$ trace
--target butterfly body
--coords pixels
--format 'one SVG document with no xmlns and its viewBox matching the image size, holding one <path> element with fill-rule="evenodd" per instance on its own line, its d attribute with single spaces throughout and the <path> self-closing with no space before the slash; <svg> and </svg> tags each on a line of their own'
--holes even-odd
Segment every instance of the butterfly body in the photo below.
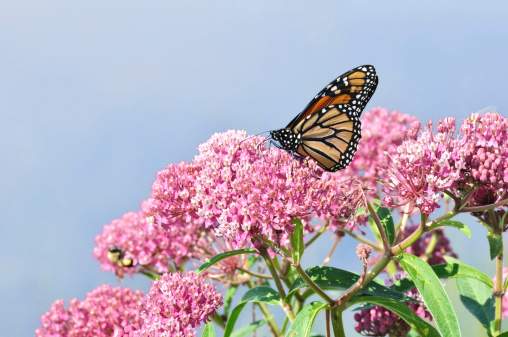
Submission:
<svg viewBox="0 0 508 337">
<path fill-rule="evenodd" d="M 301 158 L 311 157 L 325 170 L 333 172 L 343 169 L 349 165 L 354 156 L 361 137 L 361 128 L 360 115 L 376 89 L 378 81 L 374 66 L 365 65 L 350 70 L 333 81 L 314 97 L 304 110 L 297 115 L 285 128 L 269 132 L 271 138 L 279 143 L 280 147 L 295 156 Z"/>
</svg>

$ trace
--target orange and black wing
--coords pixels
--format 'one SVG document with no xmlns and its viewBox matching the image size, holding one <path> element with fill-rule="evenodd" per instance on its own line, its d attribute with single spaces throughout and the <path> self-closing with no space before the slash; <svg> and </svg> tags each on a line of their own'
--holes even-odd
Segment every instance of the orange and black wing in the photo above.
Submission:
<svg viewBox="0 0 508 337">
<path fill-rule="evenodd" d="M 353 69 L 343 74 L 333 81 L 317 94 L 311 102 L 288 124 L 286 128 L 292 129 L 300 122 L 315 112 L 332 105 L 345 105 L 350 106 L 357 115 L 359 117 L 368 102 L 372 96 L 378 84 L 378 78 L 374 67 L 370 65 L 364 65 Z"/>
<path fill-rule="evenodd" d="M 359 142 L 361 138 L 361 125 L 359 117 L 355 112 L 351 106 L 340 104 L 326 107 L 308 116 L 294 127 L 293 131 L 298 134 L 301 134 L 301 143 L 297 150 L 297 153 L 305 157 L 309 156 L 316 160 L 321 167 L 328 171 L 335 171 L 343 169 L 350 163 L 354 156 Z"/>
</svg>

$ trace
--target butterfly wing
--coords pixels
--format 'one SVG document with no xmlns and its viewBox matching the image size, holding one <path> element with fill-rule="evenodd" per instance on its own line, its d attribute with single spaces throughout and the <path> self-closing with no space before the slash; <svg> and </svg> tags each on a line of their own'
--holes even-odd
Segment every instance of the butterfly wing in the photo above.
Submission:
<svg viewBox="0 0 508 337">
<path fill-rule="evenodd" d="M 359 117 L 372 96 L 378 84 L 378 78 L 374 67 L 370 65 L 364 65 L 353 69 L 343 74 L 333 81 L 317 94 L 305 108 L 302 112 L 300 112 L 285 128 L 292 129 L 300 122 L 315 112 L 332 105 L 349 105 Z"/>
<path fill-rule="evenodd" d="M 301 143 L 296 152 L 304 157 L 311 156 L 324 169 L 328 171 L 335 171 L 343 169 L 350 163 L 353 158 L 357 148 L 358 143 L 361 138 L 361 125 L 359 117 L 353 107 L 348 105 L 339 104 L 328 106 L 308 116 L 293 128 L 296 134 L 301 134 Z"/>
</svg>

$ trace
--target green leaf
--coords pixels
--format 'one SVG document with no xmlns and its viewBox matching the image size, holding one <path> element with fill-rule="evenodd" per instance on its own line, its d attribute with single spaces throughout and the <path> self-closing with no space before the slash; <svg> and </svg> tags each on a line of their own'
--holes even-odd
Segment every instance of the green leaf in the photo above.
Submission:
<svg viewBox="0 0 508 337">
<path fill-rule="evenodd" d="M 401 253 L 397 258 L 397 260 L 412 279 L 425 302 L 428 309 L 432 315 L 442 335 L 451 337 L 455 336 L 460 337 L 460 329 L 456 315 L 449 299 L 440 281 L 430 266 L 425 262 L 419 258 L 409 254 Z"/>
<path fill-rule="evenodd" d="M 504 332 L 496 336 L 499 337 L 508 337 L 508 331 L 506 332 Z"/>
<path fill-rule="evenodd" d="M 318 301 L 312 302 L 307 305 L 299 312 L 294 321 L 287 332 L 285 336 L 288 337 L 296 337 L 294 336 L 303 337 L 310 337 L 311 333 L 311 329 L 314 321 L 317 315 L 321 310 L 329 308 L 328 303 L 324 303 Z"/>
<path fill-rule="evenodd" d="M 395 313 L 406 322 L 422 337 L 439 337 L 440 335 L 436 329 L 416 314 L 405 304 L 401 302 L 390 299 L 378 297 L 370 296 L 365 296 L 363 297 L 355 298 L 348 304 L 352 305 L 360 303 L 369 303 L 382 306 L 382 307 L 386 308 Z"/>
<path fill-rule="evenodd" d="M 227 318 L 231 304 L 232 299 L 238 288 L 238 285 L 230 285 L 227 290 L 226 294 L 224 298 L 224 313 Z"/>
<path fill-rule="evenodd" d="M 434 271 L 438 278 L 468 278 L 475 279 L 483 283 L 488 287 L 493 288 L 494 284 L 492 280 L 485 274 L 475 268 L 462 263 L 450 263 L 444 264 L 431 266 L 432 270 Z M 404 293 L 414 288 L 416 286 L 409 276 L 400 280 L 390 287 L 392 289 Z"/>
<path fill-rule="evenodd" d="M 294 220 L 290 221 L 296 225 L 293 228 L 293 232 L 294 233 L 290 234 L 290 238 L 292 246 L 292 253 L 293 259 L 296 264 L 299 264 L 304 251 L 303 232 L 303 225 L 300 219 L 292 219 Z"/>
<path fill-rule="evenodd" d="M 265 319 L 256 321 L 245 326 L 235 331 L 231 334 L 231 337 L 243 337 L 248 335 L 263 325 L 266 324 L 267 321 L 273 317 L 274 316 L 270 316 L 266 318 Z"/>
<path fill-rule="evenodd" d="M 491 288 L 490 288 L 484 284 L 472 279 L 457 279 L 456 282 L 460 297 L 462 302 L 468 311 L 476 317 L 485 329 L 489 337 L 495 336 L 494 335 L 495 300 Z"/>
<path fill-rule="evenodd" d="M 256 253 L 258 252 L 254 249 L 242 249 L 238 250 L 230 251 L 216 255 L 210 259 L 194 272 L 197 274 L 200 274 L 214 264 L 226 258 L 237 255 L 246 254 Z"/>
<path fill-rule="evenodd" d="M 224 333 L 224 337 L 230 337 L 233 332 L 234 327 L 239 316 L 245 305 L 249 302 L 263 302 L 269 304 L 275 305 L 279 305 L 281 300 L 280 296 L 277 291 L 267 286 L 259 286 L 250 289 L 244 294 L 238 305 L 234 308 L 229 317 L 227 321 Z"/>
<path fill-rule="evenodd" d="M 240 303 L 255 302 L 263 302 L 269 304 L 275 305 L 279 305 L 281 301 L 281 298 L 278 292 L 272 288 L 268 286 L 258 286 L 248 290 L 243 296 L 240 301 Z"/>
<path fill-rule="evenodd" d="M 463 232 L 470 238 L 471 234 L 470 230 L 467 226 L 462 223 L 458 221 L 447 220 L 443 220 L 438 223 L 434 225 L 429 227 L 428 230 L 432 230 L 439 227 L 446 226 L 453 227 L 457 228 Z"/>
<path fill-rule="evenodd" d="M 215 334 L 212 322 L 208 322 L 210 323 L 207 323 L 203 331 L 202 336 L 203 337 L 215 337 Z"/>
<path fill-rule="evenodd" d="M 490 256 L 491 260 L 492 260 L 498 256 L 502 251 L 503 245 L 501 236 L 494 235 L 488 234 L 487 237 L 489 243 L 490 251 Z"/>
<path fill-rule="evenodd" d="M 345 290 L 357 282 L 360 277 L 358 274 L 332 267 L 324 266 L 315 266 L 306 270 L 307 275 L 320 287 L 323 289 L 332 289 Z M 389 298 L 400 301 L 407 302 L 416 302 L 413 298 L 407 296 L 399 292 L 384 286 L 376 282 L 371 282 L 359 292 L 361 293 L 369 295 Z M 291 295 L 299 289 L 309 287 L 302 278 L 298 277 L 289 289 L 286 301 L 290 300 Z M 305 295 L 310 296 L 313 292 L 310 291 Z"/>
<path fill-rule="evenodd" d="M 373 208 L 375 209 L 382 226 L 387 237 L 388 242 L 391 246 L 394 242 L 395 238 L 395 230 L 393 218 L 389 209 L 373 204 Z"/>
</svg>

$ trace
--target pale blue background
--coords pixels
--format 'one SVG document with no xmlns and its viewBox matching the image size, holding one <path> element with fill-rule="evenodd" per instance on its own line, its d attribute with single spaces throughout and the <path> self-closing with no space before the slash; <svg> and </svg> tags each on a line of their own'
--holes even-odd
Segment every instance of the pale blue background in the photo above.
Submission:
<svg viewBox="0 0 508 337">
<path fill-rule="evenodd" d="M 92 258 L 93 239 L 103 225 L 129 211 L 138 209 L 139 203 L 148 197 L 154 174 L 168 164 L 193 159 L 197 146 L 213 133 L 230 129 L 246 129 L 250 134 L 285 126 L 326 83 L 346 70 L 366 63 L 375 65 L 381 81 L 369 107 L 381 106 L 415 115 L 424 120 L 454 115 L 459 122 L 475 111 L 494 104 L 502 114 L 508 115 L 507 85 L 508 3 L 500 1 L 421 1 L 247 1 L 36 1 L 0 0 L 0 268 L 0 336 L 30 336 L 39 324 L 39 319 L 55 299 L 84 298 L 85 294 L 104 282 L 118 283 L 112 274 L 101 272 L 97 261 Z M 449 231 L 457 251 L 469 263 L 492 275 L 494 266 L 487 257 L 485 230 L 465 216 L 473 230 L 473 240 L 458 231 Z M 361 268 L 354 254 L 355 243 L 348 239 L 336 252 L 334 264 L 356 272 Z M 465 336 L 481 336 L 475 321 L 455 302 Z M 147 290 L 148 281 L 139 277 L 122 284 Z M 312 253 L 322 261 L 326 251 L 307 253 L 303 264 L 313 265 Z M 348 322 L 350 332 L 354 323 Z"/>
</svg>

